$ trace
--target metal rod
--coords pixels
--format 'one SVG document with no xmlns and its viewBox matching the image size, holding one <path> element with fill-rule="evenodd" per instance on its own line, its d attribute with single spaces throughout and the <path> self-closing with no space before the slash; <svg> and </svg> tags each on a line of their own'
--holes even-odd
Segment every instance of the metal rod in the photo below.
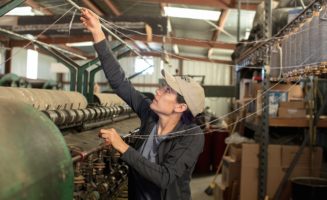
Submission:
<svg viewBox="0 0 327 200">
<path fill-rule="evenodd" d="M 103 149 L 105 147 L 109 145 L 107 144 L 100 144 L 102 145 L 93 148 L 87 151 L 79 152 L 79 155 L 73 157 L 72 159 L 73 163 L 82 159 L 88 156 L 93 153 Z"/>
<path fill-rule="evenodd" d="M 89 103 L 93 103 L 94 101 L 93 94 L 94 96 L 94 86 L 95 78 L 95 74 L 101 70 L 103 68 L 99 65 L 97 65 L 99 66 L 94 69 L 90 71 L 89 82 L 89 90 L 87 95 L 87 99 Z"/>
<path fill-rule="evenodd" d="M 86 60 L 87 58 L 85 57 L 71 52 L 57 47 L 53 45 L 48 44 L 37 40 L 36 39 L 32 39 L 21 35 L 5 29 L 1 28 L 0 27 L 0 32 L 2 32 L 10 35 L 15 36 L 19 38 L 27 40 L 40 45 L 50 47 L 59 51 L 75 56 L 81 59 Z"/>
<path fill-rule="evenodd" d="M 142 55 L 134 49 L 133 48 L 132 46 L 131 46 L 127 43 L 114 33 L 102 24 L 101 23 L 101 27 L 116 39 L 127 46 L 130 49 L 139 56 L 142 57 Z M 65 0 L 77 9 L 81 10 L 83 8 L 81 7 L 71 0 Z"/>
<path fill-rule="evenodd" d="M 77 91 L 81 93 L 82 93 L 83 81 L 84 71 L 88 68 L 92 66 L 98 62 L 99 60 L 98 56 L 97 58 L 94 59 L 79 67 L 78 66 L 77 73 Z"/>
<path fill-rule="evenodd" d="M 105 143 L 102 144 L 89 150 L 81 152 L 77 152 L 80 154 L 78 155 L 73 157 L 72 159 L 73 163 L 74 163 L 82 159 L 83 159 L 91 154 L 99 151 L 103 149 L 109 145 Z M 127 134 L 123 136 L 120 136 L 124 139 L 125 139 L 131 135 L 132 134 Z"/>
<path fill-rule="evenodd" d="M 10 1 L 4 5 L 0 7 L 0 17 L 4 15 L 11 10 L 16 7 L 23 3 L 26 0 L 12 0 L 14 1 Z"/>
</svg>

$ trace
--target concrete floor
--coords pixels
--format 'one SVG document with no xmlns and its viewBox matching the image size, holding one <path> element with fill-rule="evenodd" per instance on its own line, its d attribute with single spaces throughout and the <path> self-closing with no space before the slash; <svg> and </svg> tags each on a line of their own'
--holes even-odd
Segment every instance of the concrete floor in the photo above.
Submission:
<svg viewBox="0 0 327 200">
<path fill-rule="evenodd" d="M 191 185 L 191 188 L 192 200 L 218 200 L 216 193 L 211 196 L 208 195 L 204 192 L 206 189 L 210 184 L 214 176 L 214 174 L 210 174 L 212 175 L 193 175 L 190 185 Z"/>
</svg>

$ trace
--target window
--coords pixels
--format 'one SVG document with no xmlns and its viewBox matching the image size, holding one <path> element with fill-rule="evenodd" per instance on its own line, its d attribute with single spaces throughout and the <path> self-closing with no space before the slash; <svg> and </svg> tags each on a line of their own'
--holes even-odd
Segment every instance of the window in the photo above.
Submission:
<svg viewBox="0 0 327 200">
<path fill-rule="evenodd" d="M 209 20 L 216 21 L 219 19 L 221 12 L 219 11 L 210 10 L 192 9 L 188 8 L 172 7 L 164 7 L 164 11 L 166 16 L 183 18 L 196 19 L 205 20 Z"/>
<path fill-rule="evenodd" d="M 154 71 L 153 67 L 150 67 L 149 69 L 148 67 L 152 65 L 153 65 L 153 57 L 145 57 L 141 58 L 137 57 L 135 61 L 135 72 L 137 73 L 142 71 L 146 69 L 147 68 L 148 68 L 148 69 L 141 74 L 148 74 L 152 75 Z"/>
<path fill-rule="evenodd" d="M 17 7 L 13 9 L 7 13 L 5 14 L 7 15 L 22 16 L 33 16 L 36 14 L 34 13 L 32 8 L 28 6 L 24 6 L 26 7 Z"/>
<path fill-rule="evenodd" d="M 33 50 L 28 49 L 27 52 L 27 59 L 26 76 L 27 78 L 36 79 L 37 79 L 38 65 L 38 52 Z"/>
</svg>

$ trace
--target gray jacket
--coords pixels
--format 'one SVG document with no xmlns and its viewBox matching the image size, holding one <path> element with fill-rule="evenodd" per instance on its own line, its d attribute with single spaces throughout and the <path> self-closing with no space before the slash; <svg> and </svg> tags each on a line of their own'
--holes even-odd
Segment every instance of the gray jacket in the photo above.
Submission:
<svg viewBox="0 0 327 200">
<path fill-rule="evenodd" d="M 137 171 L 135 172 L 153 184 L 160 188 L 161 194 L 161 199 L 173 200 L 182 199 L 191 199 L 190 189 L 189 185 L 192 173 L 198 157 L 202 151 L 204 144 L 204 137 L 201 129 L 194 124 L 187 125 L 181 122 L 174 128 L 173 132 L 180 131 L 184 131 L 181 133 L 177 133 L 166 139 L 159 145 L 157 163 L 153 163 L 143 157 L 136 149 L 139 149 L 145 140 L 140 139 L 136 140 L 133 147 L 129 147 L 127 151 L 120 158 L 129 165 L 131 170 Z M 141 120 L 140 135 L 149 135 L 152 129 L 158 120 L 158 116 L 150 109 L 151 100 L 135 89 L 127 78 L 119 63 L 113 55 L 106 40 L 104 40 L 94 45 L 100 60 L 105 74 L 111 86 L 114 90 L 137 114 Z M 129 199 L 139 199 L 134 196 L 135 185 L 134 178 L 129 175 Z"/>
</svg>

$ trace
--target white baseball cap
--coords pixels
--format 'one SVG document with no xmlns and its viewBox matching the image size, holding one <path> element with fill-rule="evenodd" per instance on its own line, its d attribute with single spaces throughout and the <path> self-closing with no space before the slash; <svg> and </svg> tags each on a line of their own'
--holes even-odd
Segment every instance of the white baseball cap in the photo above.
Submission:
<svg viewBox="0 0 327 200">
<path fill-rule="evenodd" d="M 184 98 L 185 101 L 192 114 L 194 117 L 200 113 L 203 112 L 205 104 L 205 96 L 203 87 L 201 85 L 191 78 L 187 76 L 172 76 L 170 73 L 163 69 L 161 72 L 168 85 Z"/>
</svg>

